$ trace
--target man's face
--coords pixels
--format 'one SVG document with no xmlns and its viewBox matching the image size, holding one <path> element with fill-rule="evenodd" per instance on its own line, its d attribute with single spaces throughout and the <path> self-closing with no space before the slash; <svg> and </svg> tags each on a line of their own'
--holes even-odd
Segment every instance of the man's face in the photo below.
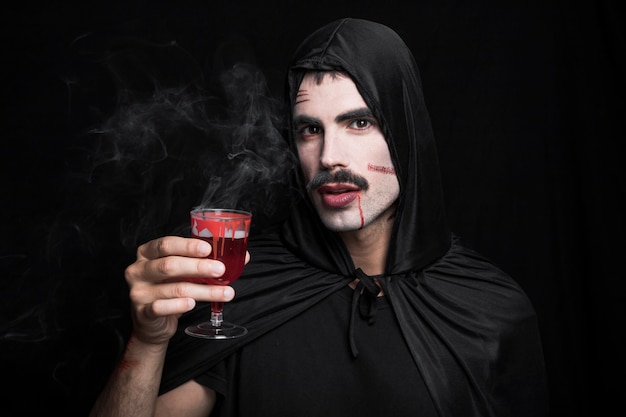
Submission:
<svg viewBox="0 0 626 417">
<path fill-rule="evenodd" d="M 395 209 L 394 204 L 399 194 L 399 184 L 387 144 L 376 120 L 360 95 L 354 83 L 349 77 L 325 75 L 320 84 L 312 73 L 304 77 L 297 95 L 294 111 L 294 123 L 296 131 L 296 145 L 309 196 L 326 227 L 337 232 L 355 231 L 376 223 L 386 222 Z"/>
</svg>

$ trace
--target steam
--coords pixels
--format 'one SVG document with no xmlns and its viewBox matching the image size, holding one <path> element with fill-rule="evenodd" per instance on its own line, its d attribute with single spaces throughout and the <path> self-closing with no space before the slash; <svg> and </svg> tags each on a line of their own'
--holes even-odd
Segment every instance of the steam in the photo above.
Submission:
<svg viewBox="0 0 626 417">
<path fill-rule="evenodd" d="M 261 72 L 247 65 L 236 65 L 221 77 L 226 103 L 227 123 L 218 123 L 218 136 L 227 151 L 226 159 L 212 170 L 209 183 L 200 205 L 205 206 L 229 207 L 240 208 L 270 217 L 274 214 L 285 195 L 281 195 L 279 190 L 288 188 L 291 171 L 294 167 L 295 159 L 289 150 L 283 137 L 282 115 L 278 113 L 280 107 L 267 94 L 268 89 Z"/>
<path fill-rule="evenodd" d="M 269 96 L 266 82 L 262 72 L 249 63 L 235 64 L 219 76 L 219 87 L 210 92 L 195 85 L 154 90 L 150 97 L 122 105 L 101 129 L 93 132 L 99 144 L 93 154 L 94 162 L 89 178 L 93 181 L 98 179 L 109 195 L 123 197 L 130 206 L 119 222 L 123 245 L 130 248 L 146 240 L 165 234 L 184 234 L 188 227 L 190 209 L 197 206 L 242 209 L 253 213 L 253 224 L 259 227 L 279 220 L 290 203 L 290 178 L 296 162 L 284 139 L 280 102 Z"/>
</svg>

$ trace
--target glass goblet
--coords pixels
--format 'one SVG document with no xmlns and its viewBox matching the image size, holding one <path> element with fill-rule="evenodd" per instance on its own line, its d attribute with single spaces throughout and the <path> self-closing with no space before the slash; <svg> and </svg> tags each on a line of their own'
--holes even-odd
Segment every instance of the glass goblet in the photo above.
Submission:
<svg viewBox="0 0 626 417">
<path fill-rule="evenodd" d="M 225 272 L 221 277 L 191 278 L 192 282 L 214 285 L 228 285 L 239 278 L 244 268 L 251 218 L 251 213 L 245 211 L 230 209 L 204 208 L 197 208 L 190 211 L 191 229 L 192 236 L 209 242 L 212 246 L 212 250 L 208 258 L 219 260 L 225 264 Z M 208 339 L 229 339 L 244 336 L 247 332 L 246 327 L 223 321 L 223 302 L 211 302 L 211 317 L 209 321 L 187 327 L 185 333 L 191 336 Z"/>
</svg>

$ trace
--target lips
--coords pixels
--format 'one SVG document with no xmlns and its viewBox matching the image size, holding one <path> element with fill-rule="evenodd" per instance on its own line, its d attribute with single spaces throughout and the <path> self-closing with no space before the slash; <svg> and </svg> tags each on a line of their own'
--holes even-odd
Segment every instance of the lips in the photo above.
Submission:
<svg viewBox="0 0 626 417">
<path fill-rule="evenodd" d="M 320 195 L 323 203 L 327 206 L 333 208 L 341 208 L 347 206 L 356 199 L 360 191 L 359 187 L 349 184 L 326 184 L 318 188 L 317 191 Z"/>
</svg>

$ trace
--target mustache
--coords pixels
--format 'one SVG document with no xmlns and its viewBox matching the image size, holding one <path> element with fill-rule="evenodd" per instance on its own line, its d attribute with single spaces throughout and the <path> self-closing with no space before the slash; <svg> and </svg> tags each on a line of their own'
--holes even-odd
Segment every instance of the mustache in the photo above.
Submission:
<svg viewBox="0 0 626 417">
<path fill-rule="evenodd" d="M 314 190 L 327 183 L 349 183 L 355 185 L 363 190 L 367 190 L 369 187 L 369 183 L 365 178 L 353 173 L 348 170 L 340 170 L 335 172 L 321 171 L 316 174 L 307 185 L 306 188 L 309 191 Z"/>
</svg>

